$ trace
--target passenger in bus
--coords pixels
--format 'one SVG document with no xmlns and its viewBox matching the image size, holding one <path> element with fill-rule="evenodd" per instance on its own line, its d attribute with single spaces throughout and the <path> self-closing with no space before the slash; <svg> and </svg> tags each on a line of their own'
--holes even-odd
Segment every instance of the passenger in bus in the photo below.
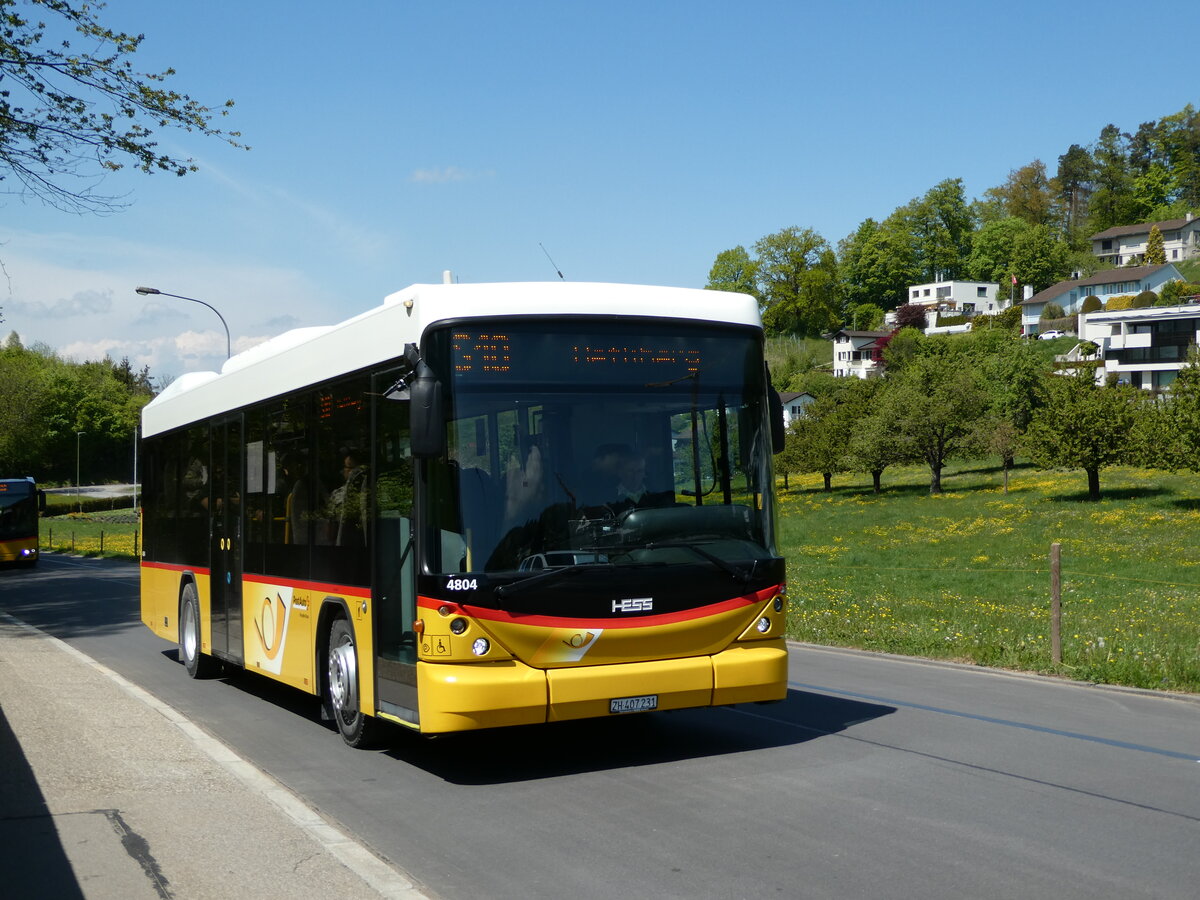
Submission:
<svg viewBox="0 0 1200 900">
<path fill-rule="evenodd" d="M 312 532 L 314 492 L 318 506 L 324 502 L 324 492 L 319 483 L 314 484 L 308 473 L 304 459 L 298 454 L 286 456 L 282 466 L 285 477 L 285 484 L 291 484 L 286 499 L 286 518 L 284 543 L 293 544 L 307 544 Z"/>
<path fill-rule="evenodd" d="M 333 514 L 332 519 L 336 524 L 336 546 L 366 545 L 367 498 L 367 468 L 362 463 L 356 451 L 346 448 L 343 463 L 343 473 L 344 483 L 333 491 L 330 496 Z"/>
</svg>

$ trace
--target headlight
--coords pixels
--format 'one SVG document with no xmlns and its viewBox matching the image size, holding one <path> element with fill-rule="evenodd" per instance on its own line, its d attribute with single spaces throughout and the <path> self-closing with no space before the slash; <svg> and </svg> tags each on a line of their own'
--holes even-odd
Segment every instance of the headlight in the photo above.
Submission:
<svg viewBox="0 0 1200 900">
<path fill-rule="evenodd" d="M 472 651 L 475 656 L 484 656 L 490 651 L 490 642 L 485 638 L 477 638 L 472 645 Z"/>
<path fill-rule="evenodd" d="M 759 619 L 756 625 L 757 630 L 761 633 L 765 634 L 771 629 L 771 623 L 770 619 L 764 616 Z"/>
</svg>

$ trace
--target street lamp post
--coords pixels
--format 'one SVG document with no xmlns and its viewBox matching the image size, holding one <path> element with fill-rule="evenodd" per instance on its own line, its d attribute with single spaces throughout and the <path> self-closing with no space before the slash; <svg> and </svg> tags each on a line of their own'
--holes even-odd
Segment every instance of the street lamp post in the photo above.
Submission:
<svg viewBox="0 0 1200 900">
<path fill-rule="evenodd" d="M 75 481 L 77 503 L 79 507 L 79 512 L 82 513 L 82 506 L 80 492 L 80 441 L 81 437 L 84 432 L 78 430 L 77 435 L 77 464 L 76 483 Z"/>
<path fill-rule="evenodd" d="M 171 293 L 164 292 L 156 288 L 150 287 L 140 286 L 135 289 L 137 294 L 144 295 L 158 295 L 165 296 L 197 302 L 207 307 L 215 313 L 221 321 L 225 329 L 227 342 L 227 358 L 231 357 L 231 345 L 230 334 L 228 326 L 220 312 L 210 304 L 204 301 L 199 299 Z"/>
</svg>

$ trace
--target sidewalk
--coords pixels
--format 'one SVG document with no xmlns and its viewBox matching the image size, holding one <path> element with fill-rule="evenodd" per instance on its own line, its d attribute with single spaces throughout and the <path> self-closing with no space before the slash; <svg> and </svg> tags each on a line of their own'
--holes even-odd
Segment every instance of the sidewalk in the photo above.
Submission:
<svg viewBox="0 0 1200 900">
<path fill-rule="evenodd" d="M 410 881 L 308 807 L 293 794 L 154 697 L 69 646 L 0 614 L 0 894 L 13 897 L 148 900 L 207 898 L 388 897 L 415 900 L 426 897 Z"/>
</svg>

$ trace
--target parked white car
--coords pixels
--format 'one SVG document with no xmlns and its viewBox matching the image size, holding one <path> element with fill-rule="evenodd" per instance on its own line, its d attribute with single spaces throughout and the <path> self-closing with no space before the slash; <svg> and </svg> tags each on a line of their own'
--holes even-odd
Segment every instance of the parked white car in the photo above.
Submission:
<svg viewBox="0 0 1200 900">
<path fill-rule="evenodd" d="M 1042 340 L 1049 340 L 1065 336 L 1065 332 L 1058 330 L 1052 330 L 1040 333 L 1039 332 L 1038 338 Z"/>
</svg>

